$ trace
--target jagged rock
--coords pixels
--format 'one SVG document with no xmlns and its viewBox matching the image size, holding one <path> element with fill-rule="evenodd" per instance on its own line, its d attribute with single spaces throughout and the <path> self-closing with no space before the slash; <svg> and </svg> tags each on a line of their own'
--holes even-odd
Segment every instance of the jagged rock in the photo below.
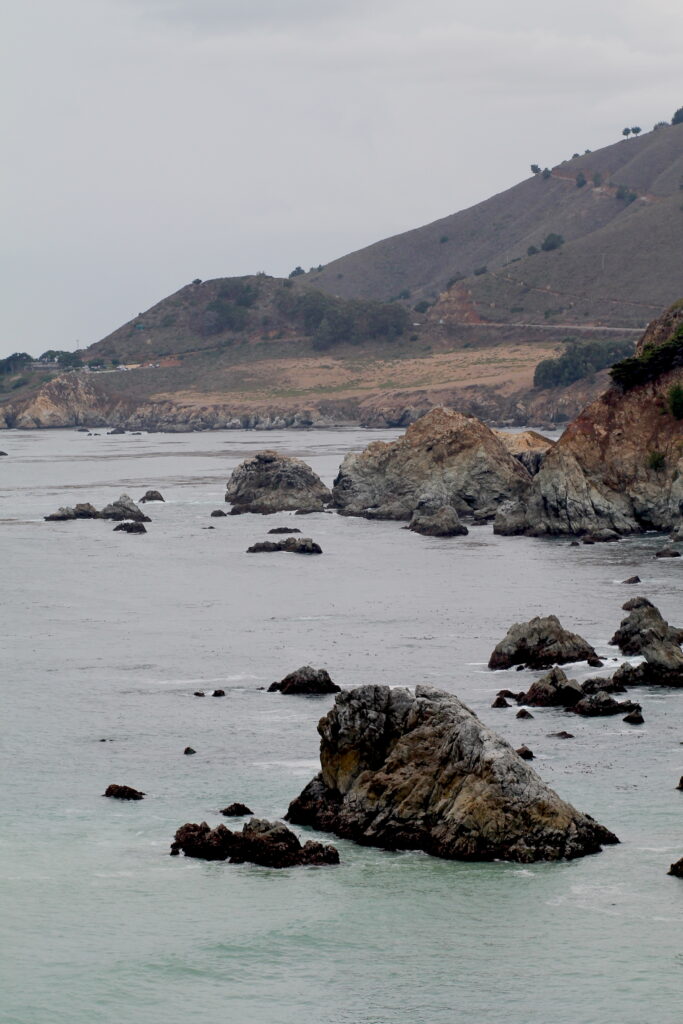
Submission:
<svg viewBox="0 0 683 1024">
<path fill-rule="evenodd" d="M 532 760 L 536 757 L 531 750 L 525 745 L 523 745 L 519 748 L 517 748 L 516 753 L 524 760 Z"/>
<path fill-rule="evenodd" d="M 599 851 L 601 844 L 618 842 L 613 834 L 560 799 L 515 752 L 512 747 L 488 728 L 457 697 L 427 686 L 418 686 L 415 691 L 384 686 L 365 686 L 338 694 L 333 708 L 319 723 L 321 772 L 289 806 L 288 821 L 313 826 L 365 844 L 392 849 L 419 849 L 436 856 L 468 860 L 503 859 L 522 862 L 571 858 Z"/>
<path fill-rule="evenodd" d="M 514 700 L 518 702 L 522 702 L 525 695 L 524 691 L 515 692 L 508 689 L 502 689 L 497 692 L 497 696 L 506 698 Z M 524 668 L 521 665 L 520 668 Z"/>
<path fill-rule="evenodd" d="M 310 538 L 295 538 L 291 537 L 284 541 L 276 542 L 270 541 L 258 542 L 248 548 L 246 553 L 276 552 L 283 551 L 292 553 L 307 554 L 322 554 L 322 548 Z"/>
<path fill-rule="evenodd" d="M 622 665 L 615 673 L 613 678 L 626 686 L 641 685 L 659 685 L 675 687 L 683 687 L 683 652 L 678 644 L 670 640 L 663 640 L 654 637 L 650 643 L 643 647 L 641 652 L 646 661 L 636 666 L 626 664 Z"/>
<path fill-rule="evenodd" d="M 135 521 L 137 522 L 122 521 L 115 526 L 113 532 L 125 532 L 131 534 L 143 534 L 147 532 L 144 523 Z"/>
<path fill-rule="evenodd" d="M 619 627 L 610 641 L 610 645 L 618 646 L 624 655 L 634 655 L 641 654 L 645 647 L 649 646 L 656 640 L 680 644 L 683 640 L 683 629 L 670 626 L 655 606 L 647 598 L 637 597 L 623 604 L 623 609 L 629 613 L 621 622 Z"/>
<path fill-rule="evenodd" d="M 410 520 L 408 529 L 425 536 L 448 537 L 468 534 L 468 530 L 460 520 L 458 515 L 454 508 L 448 505 L 438 504 L 439 499 L 435 500 L 430 497 L 424 497 L 419 500 Z"/>
<path fill-rule="evenodd" d="M 610 678 L 598 677 L 592 677 L 583 681 L 581 685 L 581 689 L 586 695 L 594 694 L 602 690 L 608 693 L 621 693 L 626 692 L 626 688 L 620 680 L 614 677 Z"/>
<path fill-rule="evenodd" d="M 8 454 L 8 453 L 4 451 L 0 451 L 0 457 L 7 456 Z"/>
<path fill-rule="evenodd" d="M 181 849 L 185 856 L 211 860 L 224 860 L 229 859 L 230 863 L 253 863 L 261 866 L 280 868 L 308 865 L 339 864 L 339 855 L 334 847 L 310 840 L 302 846 L 296 835 L 282 823 L 254 818 L 244 825 L 241 832 L 234 832 L 221 824 L 212 830 L 205 821 L 200 824 L 186 824 L 177 830 L 171 849 L 171 855 L 178 855 Z"/>
<path fill-rule="evenodd" d="M 530 487 L 531 476 L 487 426 L 475 418 L 443 408 L 435 408 L 409 427 L 404 436 L 393 442 L 372 442 L 362 453 L 350 453 L 344 459 L 333 487 L 333 502 L 344 514 L 383 519 L 408 520 L 426 493 L 432 503 L 453 508 L 460 515 L 478 512 L 491 519 L 501 502 L 521 495 Z"/>
<path fill-rule="evenodd" d="M 240 817 L 254 814 L 244 803 L 235 802 L 222 809 L 220 813 L 225 816 L 234 817 Z"/>
<path fill-rule="evenodd" d="M 518 664 L 524 664 L 531 668 L 545 668 L 552 665 L 598 658 L 595 651 L 581 636 L 564 629 L 555 615 L 536 617 L 525 623 L 516 623 L 510 627 L 506 636 L 495 648 L 489 660 L 489 669 L 506 669 Z"/>
<path fill-rule="evenodd" d="M 555 442 L 539 433 L 533 430 L 529 430 L 521 432 L 509 432 L 493 428 L 493 433 L 497 436 L 507 449 L 527 470 L 533 476 L 539 472 L 547 453 L 553 446 Z"/>
<path fill-rule="evenodd" d="M 241 512 L 270 513 L 290 510 L 321 511 L 331 499 L 331 492 L 309 466 L 301 460 L 281 455 L 273 451 L 263 451 L 244 461 L 234 470 L 228 482 L 225 499 Z"/>
<path fill-rule="evenodd" d="M 641 710 L 636 710 L 631 712 L 630 712 L 623 718 L 623 722 L 634 725 L 640 725 L 644 723 L 644 719 Z"/>
<path fill-rule="evenodd" d="M 596 693 L 585 696 L 568 710 L 585 717 L 605 716 L 627 712 L 641 711 L 640 705 L 629 700 L 618 702 L 606 691 L 602 690 Z"/>
<path fill-rule="evenodd" d="M 221 517 L 226 517 L 227 513 L 220 509 L 216 509 L 218 510 L 214 510 L 210 513 L 210 517 L 216 518 Z"/>
<path fill-rule="evenodd" d="M 47 521 L 62 521 L 80 519 L 93 519 L 100 518 L 100 514 L 94 506 L 90 503 L 79 503 L 72 507 L 63 507 L 57 512 L 43 518 Z"/>
<path fill-rule="evenodd" d="M 144 798 L 145 793 L 125 785 L 110 784 L 103 795 L 107 797 L 125 800 L 140 800 Z"/>
<path fill-rule="evenodd" d="M 622 584 L 628 585 L 632 585 L 640 583 L 642 581 L 638 575 L 634 575 L 622 581 Z"/>
<path fill-rule="evenodd" d="M 102 510 L 99 515 L 102 518 L 116 521 L 129 520 L 140 522 L 151 522 L 150 518 L 144 514 L 128 495 L 122 494 L 116 501 L 106 506 Z"/>
<path fill-rule="evenodd" d="M 668 547 L 670 548 L 661 549 L 656 552 L 655 555 L 656 558 L 677 558 L 681 557 L 681 553 L 674 548 Z"/>
<path fill-rule="evenodd" d="M 676 788 L 679 790 L 683 791 L 683 776 L 681 776 L 681 777 L 678 784 Z"/>
<path fill-rule="evenodd" d="M 269 535 L 276 534 L 300 534 L 301 530 L 297 528 L 283 527 L 277 527 L 269 530 L 268 533 Z"/>
<path fill-rule="evenodd" d="M 555 667 L 539 679 L 533 682 L 526 694 L 522 695 L 521 702 L 530 706 L 543 707 L 557 706 L 570 707 L 577 703 L 584 695 L 582 688 L 575 680 L 569 679 L 561 668 Z"/>
<path fill-rule="evenodd" d="M 683 878 L 683 857 L 671 865 L 668 874 L 679 878 Z"/>
<path fill-rule="evenodd" d="M 505 697 L 501 696 L 497 696 L 491 705 L 491 707 L 495 709 L 508 708 L 511 706 Z"/>
<path fill-rule="evenodd" d="M 184 749 L 183 753 L 188 756 L 191 755 L 196 754 L 196 750 L 189 746 L 188 746 Z"/>
<path fill-rule="evenodd" d="M 574 735 L 564 730 L 556 732 L 547 735 L 551 737 L 566 739 L 575 738 Z"/>
<path fill-rule="evenodd" d="M 517 713 L 515 717 L 518 719 L 532 719 L 535 717 L 529 711 L 522 707 Z"/>
<path fill-rule="evenodd" d="M 268 688 L 268 692 L 278 692 L 288 695 L 298 694 L 311 695 L 337 693 L 341 691 L 341 687 L 334 683 L 325 669 L 315 669 L 310 666 L 304 666 L 284 677 L 281 681 L 272 683 Z"/>
<path fill-rule="evenodd" d="M 164 502 L 165 500 L 159 491 L 151 489 L 147 490 L 140 500 L 140 503 L 155 502 Z"/>
</svg>

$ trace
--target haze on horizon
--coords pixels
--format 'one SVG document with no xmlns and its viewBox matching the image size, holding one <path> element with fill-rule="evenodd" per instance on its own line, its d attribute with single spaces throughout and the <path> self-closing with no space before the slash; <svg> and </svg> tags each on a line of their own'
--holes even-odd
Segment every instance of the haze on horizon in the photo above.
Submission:
<svg viewBox="0 0 683 1024">
<path fill-rule="evenodd" d="M 543 0 L 485 0 L 477 6 L 455 0 L 274 0 L 31 0 L 0 12 L 6 153 L 2 277 L 5 287 L 0 353 L 85 347 L 192 279 L 255 273 L 286 275 L 298 264 L 307 268 L 479 202 L 526 177 L 531 163 L 550 166 L 576 153 L 618 141 L 624 126 L 640 125 L 645 133 L 683 104 L 679 71 L 683 8 L 676 0 L 651 0 L 646 12 L 636 0 L 554 6 Z"/>
</svg>

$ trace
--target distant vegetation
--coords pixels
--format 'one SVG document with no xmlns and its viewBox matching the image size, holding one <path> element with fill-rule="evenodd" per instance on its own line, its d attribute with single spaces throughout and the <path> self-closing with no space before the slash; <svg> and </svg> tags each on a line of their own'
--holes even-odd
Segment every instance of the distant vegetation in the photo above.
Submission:
<svg viewBox="0 0 683 1024">
<path fill-rule="evenodd" d="M 537 365 L 534 374 L 534 387 L 541 389 L 569 385 L 613 364 L 617 360 L 633 353 L 633 342 L 629 341 L 603 342 L 595 341 L 579 343 L 570 341 L 562 355 L 557 358 L 544 360 Z"/>
<path fill-rule="evenodd" d="M 679 324 L 670 338 L 661 345 L 644 349 L 640 356 L 634 356 L 624 359 L 611 368 L 610 374 L 614 382 L 625 391 L 654 379 L 674 368 L 683 366 L 683 324 Z"/>
<path fill-rule="evenodd" d="M 208 336 L 230 330 L 239 331 L 244 329 L 248 321 L 248 310 L 255 302 L 258 296 L 258 290 L 257 286 L 241 279 L 227 279 L 220 289 L 217 298 L 207 305 L 201 320 L 201 332 L 204 336 Z"/>
<path fill-rule="evenodd" d="M 683 386 L 676 384 L 669 389 L 667 400 L 668 407 L 671 414 L 675 419 L 679 420 L 683 419 Z"/>
<path fill-rule="evenodd" d="M 379 340 L 392 341 L 403 334 L 409 323 L 409 314 L 402 305 L 364 300 L 342 300 L 317 291 L 297 293 L 285 288 L 278 296 L 277 303 L 280 313 L 288 317 L 306 333 L 312 336 L 314 349 L 322 351 L 343 343 L 358 344 L 367 340 Z"/>
<path fill-rule="evenodd" d="M 0 360 L 0 374 L 7 375 L 18 373 L 23 368 L 33 362 L 33 357 L 27 353 L 15 352 L 9 356 Z"/>
</svg>

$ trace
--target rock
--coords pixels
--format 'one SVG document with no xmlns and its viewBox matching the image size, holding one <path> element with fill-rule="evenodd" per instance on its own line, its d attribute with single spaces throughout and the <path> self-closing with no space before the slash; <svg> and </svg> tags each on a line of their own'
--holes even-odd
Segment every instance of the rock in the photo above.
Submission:
<svg viewBox="0 0 683 1024">
<path fill-rule="evenodd" d="M 244 804 L 236 802 L 229 805 L 220 811 L 223 816 L 238 817 L 249 815 L 253 815 L 253 812 Z"/>
<path fill-rule="evenodd" d="M 621 693 L 626 692 L 626 688 L 620 680 L 614 677 L 610 678 L 600 677 L 592 677 L 583 681 L 581 688 L 582 692 L 587 695 L 594 694 L 602 690 L 609 693 Z"/>
<path fill-rule="evenodd" d="M 184 749 L 183 753 L 186 755 L 192 755 L 196 754 L 196 752 L 192 747 L 188 746 Z"/>
<path fill-rule="evenodd" d="M 552 665 L 597 658 L 595 650 L 581 637 L 564 629 L 555 615 L 536 617 L 527 622 L 514 624 L 509 630 L 505 638 L 496 646 L 489 660 L 489 669 L 506 669 L 522 662 L 531 668 L 545 668 Z"/>
<path fill-rule="evenodd" d="M 511 706 L 505 697 L 500 696 L 496 697 L 490 707 L 497 709 L 504 708 L 508 708 Z"/>
<path fill-rule="evenodd" d="M 8 454 L 8 453 L 4 451 L 0 451 L 0 457 L 7 456 Z"/>
<path fill-rule="evenodd" d="M 144 523 L 135 521 L 137 522 L 121 521 L 118 525 L 114 527 L 114 532 L 122 531 L 131 534 L 143 534 L 147 532 Z"/>
<path fill-rule="evenodd" d="M 273 451 L 263 451 L 241 463 L 233 472 L 228 482 L 225 499 L 242 512 L 270 513 L 290 510 L 321 511 L 331 499 L 331 492 L 309 466 L 300 460 L 279 454 Z"/>
<path fill-rule="evenodd" d="M 44 517 L 45 521 L 62 521 L 80 519 L 93 519 L 100 518 L 100 514 L 92 504 L 88 503 L 79 503 L 72 508 L 68 507 L 60 508 L 58 512 Z"/>
<path fill-rule="evenodd" d="M 165 500 L 159 491 L 151 489 L 146 491 L 142 498 L 140 499 L 140 503 L 155 502 L 164 502 Z"/>
<path fill-rule="evenodd" d="M 645 648 L 657 641 L 678 645 L 683 641 L 683 629 L 670 626 L 655 606 L 645 597 L 637 597 L 625 603 L 622 608 L 630 613 L 621 622 L 619 627 L 610 641 L 611 645 L 618 646 L 624 655 L 635 655 L 643 653 Z"/>
<path fill-rule="evenodd" d="M 213 698 L 214 697 L 225 697 L 225 693 L 224 689 L 215 689 L 212 693 Z"/>
<path fill-rule="evenodd" d="M 522 707 L 517 713 L 515 717 L 518 719 L 532 719 L 535 717 L 529 711 Z"/>
<path fill-rule="evenodd" d="M 668 874 L 679 878 L 683 878 L 683 856 L 680 860 L 672 864 L 669 869 Z"/>
<path fill-rule="evenodd" d="M 670 548 L 661 549 L 656 552 L 655 555 L 656 558 L 677 558 L 681 557 L 681 553 L 674 548 L 668 547 Z"/>
<path fill-rule="evenodd" d="M 140 522 L 151 522 L 150 518 L 146 516 L 132 500 L 128 495 L 122 494 L 116 501 L 106 506 L 100 513 L 101 518 L 118 521 L 129 520 Z"/>
<path fill-rule="evenodd" d="M 507 449 L 527 470 L 533 476 L 539 472 L 547 453 L 553 446 L 555 442 L 539 433 L 533 430 L 514 433 L 501 430 L 493 429 L 493 433 L 497 436 Z"/>
<path fill-rule="evenodd" d="M 126 432 L 121 426 L 117 426 L 111 430 L 107 432 L 110 435 L 122 435 L 126 433 Z"/>
<path fill-rule="evenodd" d="M 300 534 L 301 530 L 297 528 L 283 527 L 276 527 L 269 530 L 267 534 Z"/>
<path fill-rule="evenodd" d="M 565 739 L 575 738 L 574 735 L 564 730 L 553 733 L 547 735 L 550 737 L 553 737 Z"/>
<path fill-rule="evenodd" d="M 425 536 L 448 537 L 468 534 L 468 530 L 460 520 L 458 515 L 453 507 L 445 505 L 438 505 L 431 498 L 421 498 L 410 520 L 408 529 Z"/>
<path fill-rule="evenodd" d="M 185 856 L 213 860 L 224 860 L 229 859 L 230 863 L 250 863 L 273 868 L 282 868 L 306 865 L 339 864 L 339 855 L 334 847 L 310 840 L 302 846 L 296 835 L 282 823 L 253 818 L 250 822 L 245 824 L 241 832 L 234 832 L 221 824 L 212 830 L 205 821 L 200 824 L 186 824 L 177 830 L 170 854 L 176 855 L 182 850 Z"/>
<path fill-rule="evenodd" d="M 497 692 L 497 696 L 506 698 L 514 700 L 518 702 L 522 702 L 525 695 L 524 691 L 516 692 L 512 691 L 508 689 L 502 689 Z"/>
<path fill-rule="evenodd" d="M 632 585 L 640 583 L 642 581 L 638 575 L 634 575 L 622 581 L 623 584 L 628 585 Z"/>
<path fill-rule="evenodd" d="M 547 859 L 572 858 L 599 851 L 602 844 L 619 842 L 612 833 L 559 798 L 515 752 L 509 744 L 489 729 L 455 696 L 427 686 L 418 686 L 414 693 L 406 689 L 370 685 L 337 694 L 334 708 L 319 722 L 321 771 L 289 806 L 287 821 L 309 825 L 361 843 L 392 849 L 419 849 L 436 856 L 468 860 L 504 859 L 524 863 Z"/>
<path fill-rule="evenodd" d="M 300 694 L 307 695 L 315 695 L 341 692 L 341 687 L 334 683 L 325 669 L 315 669 L 310 666 L 304 666 L 284 677 L 281 681 L 272 683 L 268 688 L 268 692 L 278 692 L 288 695 Z"/>
<path fill-rule="evenodd" d="M 565 707 L 571 707 L 584 697 L 584 693 L 580 685 L 574 679 L 569 679 L 561 668 L 555 666 L 541 678 L 533 682 L 526 694 L 522 695 L 520 702 L 531 706 L 544 707 L 558 706 Z"/>
<path fill-rule="evenodd" d="M 411 425 L 403 436 L 394 442 L 372 442 L 362 453 L 350 453 L 344 459 L 333 487 L 333 504 L 345 514 L 382 519 L 409 520 L 423 497 L 428 494 L 432 507 L 452 507 L 458 515 L 480 513 L 485 518 L 491 518 L 502 501 L 523 495 L 531 483 L 530 475 L 493 432 L 477 419 L 445 408 L 435 408 Z"/>
<path fill-rule="evenodd" d="M 679 790 L 683 791 L 683 776 L 681 776 L 678 784 L 676 788 Z"/>
<path fill-rule="evenodd" d="M 216 509 L 218 510 L 214 510 L 210 513 L 210 517 L 215 518 L 222 517 L 226 517 L 227 513 L 220 509 Z"/>
<path fill-rule="evenodd" d="M 568 710 L 585 717 L 605 716 L 627 712 L 641 711 L 640 705 L 629 700 L 618 702 L 606 691 L 602 690 L 584 697 Z"/>
<path fill-rule="evenodd" d="M 125 785 L 110 784 L 103 795 L 107 797 L 125 800 L 142 800 L 146 793 Z"/>
<path fill-rule="evenodd" d="M 526 745 L 523 745 L 515 751 L 523 760 L 532 760 L 536 757 L 531 750 Z"/>
<path fill-rule="evenodd" d="M 595 668 L 603 668 L 603 661 L 597 656 L 594 657 L 590 657 L 586 658 L 588 666 Z"/>
<path fill-rule="evenodd" d="M 194 696 L 199 697 L 203 697 L 205 696 L 205 692 L 203 691 L 195 691 L 194 694 Z"/>
<path fill-rule="evenodd" d="M 623 719 L 623 722 L 634 725 L 640 725 L 644 723 L 644 719 L 641 710 L 629 712 Z"/>
<path fill-rule="evenodd" d="M 322 548 L 310 538 L 288 538 L 287 540 L 278 542 L 268 541 L 258 542 L 248 548 L 246 553 L 278 552 L 283 551 L 292 553 L 309 554 L 322 554 Z"/>
</svg>

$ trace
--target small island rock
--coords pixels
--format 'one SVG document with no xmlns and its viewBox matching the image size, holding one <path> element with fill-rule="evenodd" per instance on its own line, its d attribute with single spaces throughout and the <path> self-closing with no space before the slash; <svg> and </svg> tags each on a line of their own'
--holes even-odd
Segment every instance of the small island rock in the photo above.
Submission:
<svg viewBox="0 0 683 1024">
<path fill-rule="evenodd" d="M 543 617 L 536 617 L 526 622 L 513 624 L 504 638 L 494 649 L 488 663 L 490 669 L 507 669 L 519 664 L 525 664 L 531 668 L 547 668 L 552 665 L 598 658 L 595 650 L 580 636 L 564 629 L 556 616 L 550 615 Z"/>
<path fill-rule="evenodd" d="M 142 800 L 146 794 L 126 785 L 110 784 L 103 795 L 107 797 L 124 800 Z"/>
<path fill-rule="evenodd" d="M 151 489 L 147 490 L 140 500 L 140 503 L 155 502 L 164 502 L 165 500 L 159 491 Z"/>
<path fill-rule="evenodd" d="M 240 817 L 254 814 L 245 804 L 238 802 L 234 802 L 221 810 L 220 813 L 225 816 L 234 817 Z"/>
<path fill-rule="evenodd" d="M 274 451 L 261 451 L 251 458 L 244 460 L 233 472 L 228 482 L 224 500 L 233 504 L 233 511 L 268 514 L 280 511 L 321 511 L 331 499 L 331 492 L 309 466 L 301 460 L 282 455 Z"/>
<path fill-rule="evenodd" d="M 303 666 L 284 677 L 281 681 L 272 683 L 268 688 L 268 692 L 278 692 L 289 695 L 295 694 L 312 695 L 318 695 L 341 692 L 341 687 L 333 682 L 325 669 L 315 669 L 310 666 Z"/>
<path fill-rule="evenodd" d="M 297 836 L 281 822 L 273 822 L 255 818 L 245 824 L 241 832 L 234 832 L 221 824 L 212 830 L 205 821 L 200 824 L 186 824 L 177 830 L 171 849 L 171 855 L 177 855 L 182 851 L 185 856 L 211 860 L 227 860 L 236 864 L 248 862 L 267 867 L 278 868 L 311 865 L 331 865 L 339 863 L 339 856 L 335 847 L 310 840 L 302 846 Z"/>
</svg>

